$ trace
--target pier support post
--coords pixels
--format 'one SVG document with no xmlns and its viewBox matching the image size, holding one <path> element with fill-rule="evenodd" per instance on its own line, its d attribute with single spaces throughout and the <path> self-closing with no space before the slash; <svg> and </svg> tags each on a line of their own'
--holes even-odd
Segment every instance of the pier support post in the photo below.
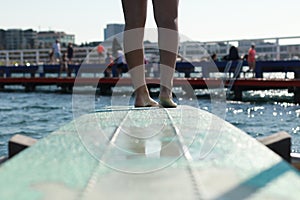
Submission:
<svg viewBox="0 0 300 200">
<path fill-rule="evenodd" d="M 65 84 L 59 84 L 56 86 L 61 88 L 60 92 L 63 93 L 71 93 L 73 90 L 73 85 Z"/>
<path fill-rule="evenodd" d="M 5 73 L 5 70 L 2 70 L 1 68 L 0 73 L 0 77 L 3 78 Z"/>
<path fill-rule="evenodd" d="M 254 77 L 257 78 L 263 78 L 263 71 L 262 67 L 260 63 L 257 63 L 255 67 Z"/>
<path fill-rule="evenodd" d="M 300 103 L 300 88 L 299 87 L 295 87 L 294 90 L 294 103 Z"/>
<path fill-rule="evenodd" d="M 242 94 L 243 90 L 240 88 L 234 87 L 233 91 L 234 89 L 234 99 L 240 101 L 242 101 Z"/>
<path fill-rule="evenodd" d="M 300 103 L 300 87 L 294 87 L 294 102 L 296 103 Z M 300 79 L 300 71 L 298 70 L 296 70 L 295 73 L 295 79 Z"/>
<path fill-rule="evenodd" d="M 105 84 L 98 86 L 100 89 L 100 95 L 111 95 L 112 93 L 112 89 L 111 85 L 105 85 L 107 84 L 103 85 Z"/>
<path fill-rule="evenodd" d="M 25 92 L 33 92 L 35 89 L 35 85 L 33 84 L 26 84 L 25 87 Z"/>
</svg>

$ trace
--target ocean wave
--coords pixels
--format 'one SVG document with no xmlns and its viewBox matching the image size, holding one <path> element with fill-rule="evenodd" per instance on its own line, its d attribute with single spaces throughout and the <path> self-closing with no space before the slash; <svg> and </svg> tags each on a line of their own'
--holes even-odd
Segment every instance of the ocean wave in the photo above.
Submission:
<svg viewBox="0 0 300 200">
<path fill-rule="evenodd" d="M 31 109 L 29 110 L 33 109 L 46 110 L 52 110 L 63 109 L 63 108 L 58 106 L 42 105 L 30 105 L 22 107 L 24 109 Z"/>
<path fill-rule="evenodd" d="M 13 111 L 15 109 L 12 107 L 0 107 L 0 112 L 5 111 Z"/>
</svg>

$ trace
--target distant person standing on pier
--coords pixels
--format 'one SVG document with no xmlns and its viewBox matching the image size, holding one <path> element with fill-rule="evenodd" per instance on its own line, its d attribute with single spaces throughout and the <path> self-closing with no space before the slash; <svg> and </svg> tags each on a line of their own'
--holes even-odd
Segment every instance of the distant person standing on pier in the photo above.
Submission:
<svg viewBox="0 0 300 200">
<path fill-rule="evenodd" d="M 135 107 L 150 107 L 159 106 L 159 104 L 151 98 L 146 84 L 145 77 L 144 51 L 143 49 L 144 31 L 147 13 L 147 0 L 122 0 L 123 11 L 125 20 L 124 45 L 124 50 L 135 93 Z M 155 20 L 158 28 L 158 42 L 160 54 L 160 95 L 159 93 L 160 106 L 165 107 L 176 107 L 177 105 L 172 98 L 173 79 L 178 49 L 178 24 L 177 26 L 178 18 L 178 0 L 152 0 Z"/>
<path fill-rule="evenodd" d="M 61 48 L 60 43 L 58 39 L 56 39 L 56 40 L 52 47 L 53 53 L 56 60 L 56 62 L 60 63 L 61 55 Z"/>
<path fill-rule="evenodd" d="M 249 70 L 252 72 L 256 71 L 255 70 L 256 60 L 255 58 L 256 54 L 255 46 L 256 45 L 252 44 L 248 52 L 247 61 L 249 66 Z"/>
<path fill-rule="evenodd" d="M 229 50 L 228 60 L 237 61 L 235 60 L 240 60 L 241 59 L 240 55 L 239 57 L 238 48 L 234 46 L 231 46 Z"/>
<path fill-rule="evenodd" d="M 112 68 L 114 64 L 114 60 L 112 56 L 108 51 L 105 59 L 106 68 L 104 72 L 104 77 L 111 77 L 112 72 Z"/>
<path fill-rule="evenodd" d="M 211 55 L 211 59 L 214 61 L 218 61 L 218 57 L 216 53 L 214 53 Z"/>
<path fill-rule="evenodd" d="M 71 64 L 72 63 L 72 59 L 74 55 L 74 51 L 72 43 L 69 43 L 67 48 L 67 52 L 68 64 Z"/>
<path fill-rule="evenodd" d="M 68 67 L 68 63 L 67 52 L 66 52 L 62 54 L 62 57 L 60 63 L 60 68 L 59 77 L 61 77 L 61 74 L 63 71 L 66 72 L 67 76 L 69 77 L 71 76 L 71 72 L 70 74 Z"/>
<path fill-rule="evenodd" d="M 118 50 L 117 53 L 117 58 L 115 59 L 113 69 L 112 68 L 113 77 L 122 77 L 122 74 L 124 70 L 125 64 L 126 66 L 126 61 L 124 53 L 122 50 Z"/>
<path fill-rule="evenodd" d="M 53 64 L 54 62 L 54 53 L 52 48 L 49 52 L 49 60 L 50 64 Z"/>
<path fill-rule="evenodd" d="M 97 47 L 97 51 L 99 56 L 99 62 L 102 63 L 103 62 L 105 49 L 104 46 L 103 47 L 100 43 Z"/>
</svg>

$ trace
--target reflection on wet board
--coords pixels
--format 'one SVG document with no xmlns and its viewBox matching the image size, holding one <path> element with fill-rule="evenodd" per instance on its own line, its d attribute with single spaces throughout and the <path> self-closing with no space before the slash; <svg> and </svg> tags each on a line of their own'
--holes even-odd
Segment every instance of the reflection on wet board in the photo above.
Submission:
<svg viewBox="0 0 300 200">
<path fill-rule="evenodd" d="M 300 180 L 298 172 L 274 153 L 245 133 L 219 118 L 205 111 L 187 106 L 181 106 L 175 109 L 140 109 L 118 108 L 109 109 L 81 116 L 7 162 L 0 169 L 0 199 L 98 199 L 233 199 L 299 199 L 300 193 Z"/>
</svg>

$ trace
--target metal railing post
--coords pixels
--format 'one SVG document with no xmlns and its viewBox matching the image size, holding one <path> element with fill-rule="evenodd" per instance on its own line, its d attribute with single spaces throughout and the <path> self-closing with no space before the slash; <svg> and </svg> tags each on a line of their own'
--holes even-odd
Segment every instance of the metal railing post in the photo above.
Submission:
<svg viewBox="0 0 300 200">
<path fill-rule="evenodd" d="M 86 48 L 86 63 L 90 63 L 90 59 L 89 50 L 90 49 Z"/>
<path fill-rule="evenodd" d="M 40 53 L 39 55 L 39 50 L 37 50 L 35 51 L 36 55 L 35 57 L 36 61 L 37 66 L 39 63 L 39 59 Z"/>
<path fill-rule="evenodd" d="M 20 51 L 20 65 L 24 65 L 24 52 L 22 51 Z"/>
<path fill-rule="evenodd" d="M 9 52 L 7 51 L 5 52 L 6 62 L 6 66 L 9 66 Z"/>
<path fill-rule="evenodd" d="M 280 60 L 280 49 L 279 38 L 276 38 L 276 60 Z"/>
</svg>

